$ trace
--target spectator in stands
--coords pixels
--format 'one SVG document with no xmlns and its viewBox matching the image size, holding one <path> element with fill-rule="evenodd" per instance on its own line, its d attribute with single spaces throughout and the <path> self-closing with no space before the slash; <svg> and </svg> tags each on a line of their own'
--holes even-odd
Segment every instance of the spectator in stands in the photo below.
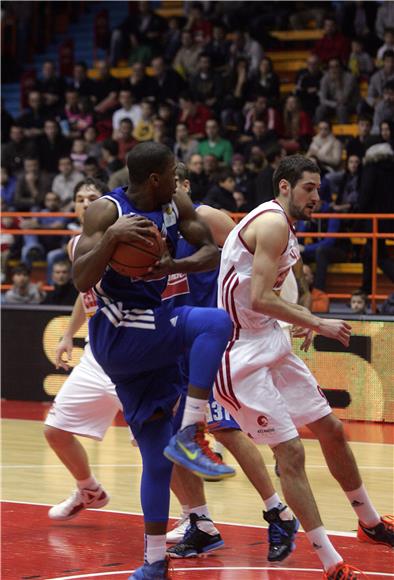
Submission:
<svg viewBox="0 0 394 580">
<path fill-rule="evenodd" d="M 287 153 L 292 154 L 301 150 L 306 151 L 309 145 L 313 135 L 313 128 L 311 120 L 308 114 L 301 109 L 301 104 L 297 96 L 292 95 L 288 95 L 283 108 L 283 119 L 282 123 L 283 127 L 283 136 L 279 143 L 285 148 Z"/>
<path fill-rule="evenodd" d="M 250 151 L 250 154 L 247 160 L 247 167 L 251 174 L 256 178 L 259 173 L 263 170 L 266 161 L 264 152 L 257 146 L 253 146 Z"/>
<path fill-rule="evenodd" d="M 267 150 L 265 155 L 267 164 L 257 176 L 255 183 L 255 198 L 254 205 L 257 206 L 267 201 L 274 199 L 273 180 L 273 175 L 280 162 L 286 155 L 285 151 L 278 143 L 273 145 Z"/>
<path fill-rule="evenodd" d="M 367 149 L 375 142 L 375 138 L 371 136 L 372 122 L 370 117 L 365 115 L 359 116 L 357 125 L 358 127 L 358 137 L 352 137 L 348 142 L 346 146 L 346 150 L 347 158 L 353 155 L 357 156 L 362 160 Z"/>
<path fill-rule="evenodd" d="M 374 69 L 374 65 L 373 61 L 371 57 L 364 49 L 364 44 L 363 40 L 359 38 L 356 38 L 351 41 L 351 52 L 349 58 L 348 65 L 349 71 L 353 74 L 355 78 L 359 79 L 360 77 L 364 78 L 368 78 Z"/>
<path fill-rule="evenodd" d="M 232 35 L 233 39 L 229 49 L 230 55 L 230 66 L 234 67 L 235 63 L 241 58 L 247 59 L 248 65 L 248 69 L 251 76 L 258 73 L 260 63 L 263 57 L 263 51 L 261 46 L 257 41 L 252 39 L 248 31 L 235 30 Z"/>
<path fill-rule="evenodd" d="M 359 208 L 361 213 L 394 213 L 394 198 L 393 194 L 394 172 L 394 151 L 388 143 L 374 145 L 368 149 L 364 160 L 363 175 L 359 200 Z M 372 241 L 368 239 L 364 249 L 362 290 L 368 294 L 371 294 L 372 264 Z M 389 255 L 384 239 L 378 239 L 378 264 L 389 279 L 394 283 L 394 261 Z M 379 220 L 379 232 L 393 232 L 392 220 Z"/>
<path fill-rule="evenodd" d="M 158 111 L 158 117 L 164 121 L 168 133 L 171 137 L 175 137 L 175 129 L 177 122 L 176 123 L 175 108 L 170 103 L 166 102 L 159 102 L 157 109 Z"/>
<path fill-rule="evenodd" d="M 383 1 L 377 12 L 375 24 L 375 28 L 377 36 L 384 41 L 384 32 L 387 27 L 394 28 L 394 6 L 391 1 L 383 0 Z"/>
<path fill-rule="evenodd" d="M 231 168 L 225 167 L 219 170 L 214 178 L 214 185 L 209 190 L 203 201 L 206 204 L 212 207 L 230 212 L 237 212 L 237 206 L 234 198 L 235 186 L 235 180 Z"/>
<path fill-rule="evenodd" d="M 341 22 L 343 32 L 346 37 L 353 38 L 357 37 L 363 40 L 366 49 L 371 55 L 376 49 L 376 36 L 374 31 L 377 8 L 377 3 L 366 1 L 359 1 L 355 2 L 347 2 L 337 3 L 336 6 L 340 8 L 343 15 Z"/>
<path fill-rule="evenodd" d="M 119 80 L 112 76 L 108 64 L 104 61 L 99 61 L 96 63 L 97 77 L 94 81 L 94 91 L 92 97 L 94 104 L 94 110 L 104 116 L 111 116 L 111 113 L 117 104 L 118 93 L 120 89 L 120 84 Z"/>
<path fill-rule="evenodd" d="M 240 132 L 244 125 L 245 121 L 242 111 L 246 98 L 247 92 L 248 66 L 246 58 L 240 58 L 235 64 L 232 70 L 222 78 L 223 88 L 223 98 L 221 106 L 221 122 L 225 129 L 231 130 L 234 128 Z M 253 106 L 249 104 L 249 109 Z"/>
<path fill-rule="evenodd" d="M 212 69 L 211 62 L 211 57 L 205 52 L 199 54 L 197 65 L 197 72 L 196 72 L 190 76 L 189 87 L 196 100 L 203 103 L 212 109 L 218 112 L 221 110 L 221 101 L 223 94 L 222 87 L 223 83 L 220 75 Z"/>
<path fill-rule="evenodd" d="M 70 156 L 72 160 L 74 169 L 78 171 L 83 172 L 85 162 L 88 157 L 86 145 L 85 140 L 78 138 L 73 140 L 71 149 Z"/>
<path fill-rule="evenodd" d="M 160 143 L 167 146 L 168 148 L 173 149 L 174 141 L 169 137 L 167 128 L 164 120 L 159 117 L 154 118 L 152 123 L 153 129 L 153 134 L 152 141 L 156 143 Z"/>
<path fill-rule="evenodd" d="M 212 67 L 216 70 L 222 71 L 226 69 L 228 65 L 230 56 L 230 42 L 226 38 L 226 27 L 221 21 L 217 21 L 213 23 L 212 40 L 207 44 L 205 52 L 210 55 Z"/>
<path fill-rule="evenodd" d="M 234 155 L 233 154 L 231 166 L 235 182 L 235 191 L 242 194 L 244 198 L 242 204 L 245 209 L 238 211 L 250 211 L 254 206 L 255 197 L 254 186 L 254 178 L 249 170 L 247 169 L 244 156 L 238 153 Z M 238 203 L 240 202 L 238 198 Z"/>
<path fill-rule="evenodd" d="M 12 288 L 6 292 L 3 299 L 4 303 L 13 304 L 37 304 L 41 302 L 45 295 L 45 294 L 41 289 L 41 284 L 32 283 L 30 279 L 30 270 L 25 265 L 21 265 L 14 268 L 12 272 Z"/>
<path fill-rule="evenodd" d="M 104 167 L 108 175 L 109 176 L 116 172 L 124 167 L 124 163 L 118 158 L 119 152 L 119 145 L 117 141 L 110 139 L 108 139 L 102 142 L 102 158 L 104 165 Z"/>
<path fill-rule="evenodd" d="M 84 163 L 83 167 L 83 171 L 84 177 L 89 178 L 95 179 L 100 181 L 107 182 L 108 176 L 106 172 L 100 167 L 99 162 L 96 157 L 87 157 Z"/>
<path fill-rule="evenodd" d="M 187 79 L 195 72 L 197 65 L 201 49 L 194 41 L 193 35 L 191 31 L 184 29 L 181 35 L 181 46 L 178 51 L 173 62 L 173 65 L 177 72 Z"/>
<path fill-rule="evenodd" d="M 173 104 L 177 102 L 180 94 L 185 88 L 186 84 L 182 77 L 173 69 L 167 66 L 162 56 L 158 56 L 152 60 L 151 64 L 154 72 L 154 76 L 152 82 L 152 86 L 153 94 L 158 102 L 168 101 Z"/>
<path fill-rule="evenodd" d="M 249 212 L 252 208 L 250 204 L 248 202 L 246 198 L 245 194 L 240 191 L 235 190 L 233 194 L 233 196 L 236 206 L 236 212 L 245 213 Z"/>
<path fill-rule="evenodd" d="M 377 57 L 376 57 L 379 65 L 383 62 L 383 58 L 386 51 L 393 51 L 394 53 L 394 28 L 390 28 L 386 27 L 384 31 L 384 44 L 381 46 L 377 52 Z"/>
<path fill-rule="evenodd" d="M 144 64 L 140 62 L 136 62 L 132 67 L 132 71 L 124 86 L 124 90 L 130 89 L 132 92 L 132 94 L 138 104 L 143 98 L 154 96 L 155 90 L 154 82 L 152 77 L 149 77 L 146 73 L 146 69 Z"/>
<path fill-rule="evenodd" d="M 1 168 L 0 184 L 1 186 L 1 199 L 7 207 L 9 209 L 6 211 L 13 211 L 15 202 L 14 201 L 17 179 L 10 171 L 6 166 L 2 165 Z"/>
<path fill-rule="evenodd" d="M 1 197 L 1 212 L 2 214 L 0 220 L 0 256 L 1 260 L 0 265 L 1 266 L 0 279 L 2 284 L 6 279 L 7 262 L 13 253 L 18 253 L 19 249 L 20 241 L 21 236 L 14 236 L 13 234 L 5 233 L 5 229 L 20 229 L 20 218 L 3 216 L 3 212 L 12 211 L 12 208 L 8 207 L 4 199 Z"/>
<path fill-rule="evenodd" d="M 330 121 L 322 121 L 318 123 L 317 134 L 313 137 L 312 142 L 306 154 L 309 157 L 316 157 L 318 160 L 326 170 L 331 171 L 337 169 L 341 163 L 342 155 L 342 143 L 332 134 Z"/>
<path fill-rule="evenodd" d="M 162 38 L 163 46 L 163 55 L 166 62 L 172 62 L 176 54 L 180 47 L 181 43 L 181 28 L 180 19 L 175 16 L 168 18 L 168 28 L 164 33 Z"/>
<path fill-rule="evenodd" d="M 277 135 L 281 134 L 282 132 L 281 120 L 280 115 L 276 109 L 268 105 L 268 100 L 266 96 L 262 95 L 258 95 L 254 101 L 246 104 L 244 108 L 245 122 L 244 131 L 250 131 L 255 120 L 264 120 L 266 125 L 267 130 L 275 131 Z"/>
<path fill-rule="evenodd" d="M 199 143 L 198 148 L 198 153 L 203 156 L 212 154 L 221 162 L 227 165 L 230 165 L 233 153 L 233 149 L 230 141 L 221 137 L 220 134 L 219 123 L 214 119 L 209 119 L 205 125 L 205 130 L 207 138 Z"/>
<path fill-rule="evenodd" d="M 185 123 L 188 129 L 190 137 L 196 139 L 204 139 L 206 122 L 212 117 L 212 112 L 206 106 L 197 103 L 191 93 L 185 92 L 180 95 L 179 102 L 180 113 L 179 114 L 178 122 Z"/>
<path fill-rule="evenodd" d="M 299 247 L 303 262 L 309 264 L 313 262 L 316 263 L 315 278 L 315 287 L 319 290 L 325 291 L 326 287 L 326 277 L 329 264 L 333 262 L 344 262 L 348 261 L 350 249 L 351 249 L 350 240 L 346 238 L 313 238 L 313 242 L 304 245 L 303 238 L 300 239 Z M 319 220 L 313 219 L 308 222 L 299 220 L 297 223 L 297 231 L 306 233 L 311 232 L 320 232 L 335 233 L 346 230 L 341 219 L 334 218 Z M 327 203 L 320 200 L 320 207 L 315 208 L 317 213 L 325 213 L 329 211 L 329 207 Z"/>
<path fill-rule="evenodd" d="M 70 156 L 64 156 L 59 159 L 58 168 L 59 172 L 55 177 L 53 181 L 51 190 L 60 196 L 61 204 L 61 211 L 69 211 L 73 201 L 73 191 L 78 182 L 84 179 L 84 174 L 74 169 L 72 160 Z"/>
<path fill-rule="evenodd" d="M 197 202 L 201 202 L 207 194 L 209 189 L 212 184 L 209 178 L 204 171 L 203 164 L 203 159 L 201 155 L 197 154 L 192 154 L 187 165 L 189 174 L 189 179 L 191 186 L 191 195 L 192 201 Z"/>
<path fill-rule="evenodd" d="M 290 14 L 289 19 L 290 28 L 294 30 L 302 30 L 310 27 L 310 22 L 313 21 L 316 28 L 321 28 L 326 14 L 326 11 L 324 7 L 314 6 L 309 2 L 302 2 L 298 1 L 294 3 L 294 11 Z"/>
<path fill-rule="evenodd" d="M 9 142 L 10 138 L 10 134 L 11 128 L 14 124 L 14 119 L 12 115 L 8 112 L 5 106 L 3 97 L 1 99 L 1 121 L 0 125 L 1 133 L 1 143 L 4 144 Z"/>
<path fill-rule="evenodd" d="M 185 27 L 186 30 L 190 30 L 194 34 L 198 32 L 202 32 L 205 38 L 210 40 L 212 37 L 212 31 L 213 27 L 211 21 L 205 17 L 203 8 L 203 4 L 200 2 L 192 2 L 190 8 L 188 18 Z"/>
<path fill-rule="evenodd" d="M 368 295 L 361 290 L 357 290 L 352 292 L 350 300 L 350 307 L 353 313 L 357 315 L 363 315 L 367 314 L 368 306 Z"/>
<path fill-rule="evenodd" d="M 73 74 L 71 80 L 69 80 L 68 85 L 69 89 L 77 91 L 78 95 L 91 97 L 94 93 L 94 82 L 88 77 L 87 73 L 88 69 L 86 63 L 82 61 L 75 63 L 73 70 Z"/>
<path fill-rule="evenodd" d="M 112 190 L 122 186 L 128 185 L 129 180 L 129 176 L 127 167 L 126 164 L 123 168 L 113 173 L 110 177 L 108 181 L 108 191 L 112 191 Z"/>
<path fill-rule="evenodd" d="M 133 135 L 134 126 L 130 119 L 124 118 L 126 119 L 121 120 L 119 127 L 118 135 L 115 140 L 118 142 L 119 148 L 119 159 L 123 162 L 125 162 L 127 153 L 135 146 L 137 142 Z"/>
<path fill-rule="evenodd" d="M 134 138 L 139 142 L 144 141 L 148 141 L 153 139 L 153 120 L 155 113 L 155 109 L 153 104 L 149 99 L 144 99 L 141 103 L 141 117 L 137 124 L 135 125 L 133 133 Z"/>
<path fill-rule="evenodd" d="M 44 171 L 41 171 L 38 158 L 26 156 L 23 163 L 24 167 L 23 171 L 18 174 L 15 192 L 14 203 L 16 211 L 38 211 L 42 208 L 46 192 L 50 190 L 51 176 Z"/>
<path fill-rule="evenodd" d="M 57 172 L 59 158 L 70 153 L 70 142 L 62 134 L 58 122 L 54 119 L 47 119 L 44 124 L 44 133 L 37 141 L 37 150 L 39 157 L 41 168 L 49 173 L 54 174 Z"/>
<path fill-rule="evenodd" d="M 380 124 L 380 137 L 378 138 L 380 143 L 388 143 L 393 150 L 394 150 L 394 122 L 384 121 Z"/>
<path fill-rule="evenodd" d="M 186 123 L 178 123 L 176 127 L 175 136 L 174 153 L 177 158 L 184 163 L 187 164 L 190 158 L 193 154 L 197 153 L 198 149 L 198 141 L 190 137 Z"/>
<path fill-rule="evenodd" d="M 54 262 L 52 269 L 52 277 L 54 289 L 48 292 L 41 304 L 50 305 L 57 305 L 59 306 L 74 305 L 75 301 L 78 296 L 78 292 L 72 282 L 71 275 L 71 263 L 66 260 Z"/>
<path fill-rule="evenodd" d="M 262 95 L 266 97 L 270 103 L 275 103 L 278 101 L 280 93 L 280 83 L 278 75 L 275 73 L 273 64 L 270 58 L 264 56 L 259 64 L 258 72 L 251 75 L 251 77 L 247 87 L 247 98 L 250 99 L 258 95 Z"/>
<path fill-rule="evenodd" d="M 83 137 L 86 144 L 86 151 L 88 156 L 92 156 L 98 159 L 102 158 L 101 157 L 101 144 L 97 142 L 97 130 L 95 126 L 87 127 L 83 133 Z"/>
<path fill-rule="evenodd" d="M 246 158 L 250 157 L 252 148 L 257 147 L 264 153 L 273 146 L 278 143 L 278 137 L 275 131 L 267 129 L 266 122 L 262 119 L 257 118 L 253 123 L 251 132 L 240 136 L 239 142 L 241 147 L 242 152 Z"/>
<path fill-rule="evenodd" d="M 40 93 L 42 95 L 43 103 L 46 108 L 47 112 L 55 113 L 61 102 L 62 101 L 65 89 L 65 83 L 63 78 L 56 75 L 56 68 L 53 60 L 48 59 L 43 62 L 41 76 L 37 81 L 35 87 Z"/>
<path fill-rule="evenodd" d="M 323 63 L 328 63 L 332 58 L 337 58 L 344 64 L 348 63 L 349 51 L 349 43 L 346 37 L 345 37 L 338 31 L 336 22 L 334 17 L 329 17 L 324 19 L 323 29 L 324 33 L 323 37 L 316 42 L 313 52 L 316 54 Z"/>
<path fill-rule="evenodd" d="M 303 263 L 303 271 L 305 279 L 308 285 L 311 296 L 311 312 L 317 312 L 324 313 L 329 312 L 329 308 L 330 302 L 328 295 L 323 291 L 314 287 L 314 275 L 309 265 Z"/>
<path fill-rule="evenodd" d="M 144 38 L 138 31 L 130 32 L 129 38 L 130 46 L 127 59 L 129 66 L 133 66 L 137 62 L 144 63 L 142 64 L 148 65 L 152 58 L 153 54 L 151 46 L 144 42 Z"/>
<path fill-rule="evenodd" d="M 389 82 L 394 80 L 394 51 L 388 49 L 383 56 L 383 67 L 371 76 L 368 87 L 367 104 L 374 109 L 383 97 L 383 92 L 385 85 Z"/>
<path fill-rule="evenodd" d="M 337 195 L 335 201 L 330 204 L 331 209 L 335 212 L 352 213 L 358 211 L 358 203 L 361 184 L 362 168 L 361 158 L 355 155 L 348 156 L 345 169 L 339 173 L 337 182 L 338 186 L 336 191 Z"/>
<path fill-rule="evenodd" d="M 394 80 L 387 82 L 383 90 L 383 97 L 375 107 L 373 121 L 372 134 L 378 134 L 382 122 L 391 122 L 394 118 Z"/>
<path fill-rule="evenodd" d="M 47 114 L 43 105 L 42 95 L 37 91 L 30 91 L 28 94 L 28 109 L 19 118 L 17 122 L 24 129 L 24 133 L 27 138 L 33 139 L 42 135 L 43 131 L 44 123 L 47 117 Z"/>
<path fill-rule="evenodd" d="M 16 172 L 22 169 L 25 157 L 32 154 L 32 146 L 27 138 L 26 140 L 24 129 L 19 125 L 12 125 L 10 131 L 10 141 L 2 146 L 2 164 L 10 168 L 11 172 Z"/>
<path fill-rule="evenodd" d="M 351 73 L 344 70 L 339 59 L 333 58 L 329 60 L 328 70 L 324 75 L 321 81 L 319 94 L 320 104 L 316 111 L 316 121 L 317 123 L 335 116 L 339 123 L 348 123 L 350 114 L 354 112 L 359 98 L 359 90 L 357 80 Z"/>
<path fill-rule="evenodd" d="M 79 96 L 77 92 L 73 89 L 66 91 L 64 113 L 64 119 L 61 123 L 62 128 L 65 135 L 70 138 L 77 138 L 82 136 L 85 129 L 90 126 L 94 125 L 95 120 L 95 116 L 92 104 L 90 98 L 86 96 Z"/>
<path fill-rule="evenodd" d="M 59 235 L 42 235 L 28 234 L 23 236 L 23 245 L 21 255 L 22 262 L 31 268 L 32 264 L 32 260 L 38 257 L 42 260 L 47 259 L 50 264 L 51 258 L 50 254 L 54 252 L 54 255 L 58 255 L 58 251 L 62 248 L 65 242 L 64 238 Z M 45 196 L 44 205 L 46 206 L 41 211 L 43 217 L 23 219 L 22 224 L 22 229 L 29 229 L 38 230 L 42 229 L 49 230 L 62 230 L 66 228 L 68 219 L 64 217 L 50 217 L 50 213 L 55 213 L 61 211 L 61 200 L 59 195 L 55 192 L 49 191 Z"/>
<path fill-rule="evenodd" d="M 136 103 L 133 93 L 131 90 L 122 89 L 119 93 L 119 102 L 122 107 L 118 109 L 113 113 L 112 120 L 112 125 L 114 133 L 114 138 L 116 138 L 118 134 L 117 133 L 121 120 L 127 118 L 131 120 L 134 127 L 141 120 L 142 114 L 142 110 L 141 105 Z"/>
<path fill-rule="evenodd" d="M 306 62 L 306 68 L 301 70 L 297 75 L 296 82 L 296 87 L 295 94 L 299 97 L 302 108 L 306 112 L 314 119 L 316 109 L 320 102 L 318 94 L 320 89 L 320 84 L 322 76 L 320 61 L 317 55 L 310 54 Z"/>
</svg>

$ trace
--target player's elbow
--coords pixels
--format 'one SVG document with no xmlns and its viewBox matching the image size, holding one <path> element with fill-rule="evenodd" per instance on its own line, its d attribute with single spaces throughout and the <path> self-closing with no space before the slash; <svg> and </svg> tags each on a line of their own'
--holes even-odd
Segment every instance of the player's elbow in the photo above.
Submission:
<svg viewBox="0 0 394 580">
<path fill-rule="evenodd" d="M 259 293 L 252 293 L 251 300 L 252 310 L 253 310 L 260 313 L 269 315 L 270 313 L 270 302 L 268 298 L 268 297 L 263 294 Z"/>
</svg>

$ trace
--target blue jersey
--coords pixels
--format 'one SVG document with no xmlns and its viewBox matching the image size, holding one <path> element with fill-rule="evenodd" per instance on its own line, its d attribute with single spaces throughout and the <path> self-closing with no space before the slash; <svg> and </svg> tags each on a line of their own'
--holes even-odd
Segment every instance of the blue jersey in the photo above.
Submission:
<svg viewBox="0 0 394 580">
<path fill-rule="evenodd" d="M 116 303 L 119 310 L 132 309 L 150 309 L 160 306 L 162 300 L 161 296 L 167 284 L 167 277 L 151 281 L 143 281 L 119 274 L 108 265 L 100 284 L 100 289 L 96 288 L 100 308 L 108 304 L 108 301 Z M 171 253 L 175 255 L 178 236 L 178 223 L 179 213 L 175 201 L 164 205 L 159 210 L 148 212 L 144 212 L 136 208 L 127 195 L 127 187 L 119 187 L 103 197 L 115 203 L 118 211 L 118 217 L 125 215 L 140 215 L 149 219 L 155 223 L 162 235 L 166 240 Z"/>
</svg>

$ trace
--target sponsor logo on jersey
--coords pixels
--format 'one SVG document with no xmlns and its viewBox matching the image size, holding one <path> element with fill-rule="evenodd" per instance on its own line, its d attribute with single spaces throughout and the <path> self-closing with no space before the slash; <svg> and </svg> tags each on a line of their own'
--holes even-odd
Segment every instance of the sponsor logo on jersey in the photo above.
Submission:
<svg viewBox="0 0 394 580">
<path fill-rule="evenodd" d="M 267 417 L 263 415 L 262 415 L 257 418 L 257 422 L 260 426 L 265 427 L 268 425 L 268 421 L 269 422 Z"/>
</svg>

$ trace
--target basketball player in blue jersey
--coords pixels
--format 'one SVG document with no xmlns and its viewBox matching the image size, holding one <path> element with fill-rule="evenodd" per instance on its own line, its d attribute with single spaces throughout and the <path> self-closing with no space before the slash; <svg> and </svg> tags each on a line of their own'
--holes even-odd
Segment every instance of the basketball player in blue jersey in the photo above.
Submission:
<svg viewBox="0 0 394 580">
<path fill-rule="evenodd" d="M 165 544 L 169 507 L 169 488 L 172 465 L 168 458 L 201 476 L 217 480 L 234 475 L 234 470 L 221 462 L 210 450 L 206 441 L 204 420 L 207 400 L 232 329 L 229 317 L 223 310 L 194 308 L 186 306 L 173 309 L 162 303 L 161 295 L 166 285 L 168 274 L 183 272 L 187 273 L 215 269 L 220 255 L 208 229 L 198 217 L 187 195 L 175 194 L 175 159 L 170 150 L 161 144 L 148 142 L 139 144 L 128 154 L 129 186 L 115 190 L 92 204 L 86 212 L 82 236 L 77 246 L 73 270 L 75 286 L 82 292 L 94 287 L 98 300 L 98 312 L 90 319 L 89 330 L 92 351 L 95 358 L 114 383 L 128 423 L 138 443 L 143 461 L 141 500 L 145 523 L 145 563 L 131 576 L 135 580 L 142 580 L 167 578 L 168 563 L 165 557 Z M 108 265 L 118 242 L 149 241 L 151 223 L 158 227 L 170 248 L 152 268 L 146 279 L 133 279 L 120 275 Z M 173 438 L 173 409 L 181 391 L 182 383 L 177 362 L 180 353 L 190 350 L 190 382 L 180 431 Z M 180 260 L 174 259 L 178 233 L 199 249 L 193 256 Z"/>
<path fill-rule="evenodd" d="M 283 561 L 294 548 L 294 537 L 299 524 L 287 507 L 281 503 L 280 499 L 274 488 L 260 453 L 256 446 L 224 408 L 215 401 L 211 393 L 207 420 L 209 429 L 215 436 L 234 456 L 250 481 L 265 503 L 264 517 L 269 524 L 269 561 Z M 183 509 L 183 516 L 178 526 L 167 534 L 167 543 L 179 542 L 167 550 L 172 558 L 185 558 L 212 551 L 222 547 L 224 543 L 218 531 L 212 522 L 206 502 L 202 479 L 175 465 L 171 486 Z M 217 268 L 213 271 L 170 277 L 167 288 L 163 297 L 176 305 L 212 306 L 217 303 Z M 210 229 L 214 239 L 219 247 L 223 245 L 228 235 L 235 225 L 232 219 L 226 214 L 208 206 L 196 206 L 196 211 Z M 190 183 L 187 178 L 187 169 L 183 163 L 178 163 L 176 173 L 177 191 L 189 193 Z M 177 257 L 182 258 L 192 255 L 196 249 L 181 237 L 177 246 Z M 187 357 L 183 365 L 187 376 Z M 183 412 L 181 405 L 176 418 Z"/>
</svg>

